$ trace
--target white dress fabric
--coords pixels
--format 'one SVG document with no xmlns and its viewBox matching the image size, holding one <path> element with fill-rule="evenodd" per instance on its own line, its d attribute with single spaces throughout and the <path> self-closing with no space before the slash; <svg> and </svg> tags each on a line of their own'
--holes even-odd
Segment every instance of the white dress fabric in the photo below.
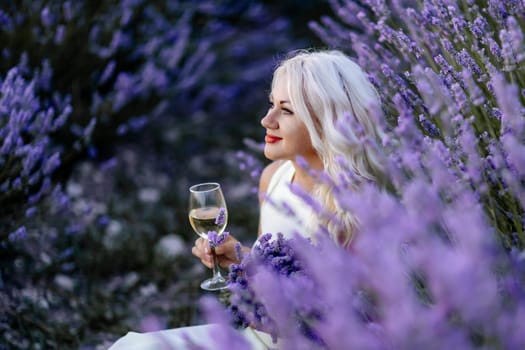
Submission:
<svg viewBox="0 0 525 350">
<path fill-rule="evenodd" d="M 283 234 L 284 238 L 292 238 L 294 234 L 298 234 L 308 237 L 307 224 L 312 214 L 311 208 L 300 198 L 291 191 L 290 187 L 295 173 L 295 169 L 291 161 L 286 161 L 276 170 L 271 179 L 268 186 L 265 199 L 261 204 L 260 215 L 261 234 L 270 233 L 275 236 L 279 232 Z"/>
<path fill-rule="evenodd" d="M 276 171 L 270 180 L 265 199 L 261 205 L 260 222 L 262 234 L 271 233 L 276 237 L 279 232 L 286 238 L 291 238 L 297 233 L 307 235 L 305 225 L 312 213 L 310 208 L 301 199 L 291 192 L 290 187 L 295 171 L 291 161 L 285 161 Z M 206 349 L 214 349 L 214 342 L 209 332 L 217 325 L 209 324 L 192 326 L 145 333 L 129 332 L 110 347 L 109 350 L 136 350 L 179 349 L 184 350 L 189 349 L 188 340 Z M 248 328 L 240 331 L 251 347 L 246 350 L 263 350 L 279 348 L 278 344 L 273 343 L 269 334 Z"/>
</svg>

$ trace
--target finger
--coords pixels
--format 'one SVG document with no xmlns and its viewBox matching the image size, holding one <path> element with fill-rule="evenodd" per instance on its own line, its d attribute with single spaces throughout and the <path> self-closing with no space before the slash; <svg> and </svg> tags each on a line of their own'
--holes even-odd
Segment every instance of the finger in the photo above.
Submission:
<svg viewBox="0 0 525 350">
<path fill-rule="evenodd" d="M 216 254 L 220 255 L 224 255 L 230 258 L 235 257 L 236 255 L 235 249 L 236 243 L 239 241 L 235 240 L 229 240 L 231 241 L 226 241 L 222 244 L 219 246 L 215 248 Z"/>
<path fill-rule="evenodd" d="M 202 238 L 198 238 L 195 242 L 195 246 L 200 247 L 202 249 L 205 244 L 205 240 L 201 237 Z"/>
<path fill-rule="evenodd" d="M 202 264 L 209 268 L 212 268 L 212 261 L 211 256 L 208 255 L 203 253 L 202 250 L 197 247 L 192 247 L 192 254 L 199 258 Z"/>
<path fill-rule="evenodd" d="M 228 236 L 223 243 L 215 248 L 215 250 L 216 254 L 225 255 L 226 255 L 231 252 L 234 248 L 234 246 L 237 241 L 232 236 Z"/>
<path fill-rule="evenodd" d="M 215 246 L 215 251 L 216 255 L 224 255 L 227 250 L 225 249 L 225 245 L 224 243 L 220 245 L 216 247 Z"/>
<path fill-rule="evenodd" d="M 211 254 L 210 254 L 203 249 L 203 248 L 198 246 L 194 246 L 191 250 L 193 255 L 194 255 L 202 259 L 203 258 L 209 259 L 211 258 Z"/>
<path fill-rule="evenodd" d="M 202 257 L 204 258 L 201 258 L 201 262 L 207 267 L 211 269 L 213 267 L 212 260 L 206 257 Z"/>
<path fill-rule="evenodd" d="M 211 249 L 208 240 L 203 239 L 201 246 L 201 247 L 205 254 L 211 255 Z"/>
<path fill-rule="evenodd" d="M 195 245 L 206 254 L 210 254 L 210 251 L 208 239 L 200 238 L 196 240 Z"/>
<path fill-rule="evenodd" d="M 195 247 L 192 247 L 191 251 L 194 256 L 201 258 L 202 252 L 201 254 L 201 250 L 194 246 Z"/>
</svg>

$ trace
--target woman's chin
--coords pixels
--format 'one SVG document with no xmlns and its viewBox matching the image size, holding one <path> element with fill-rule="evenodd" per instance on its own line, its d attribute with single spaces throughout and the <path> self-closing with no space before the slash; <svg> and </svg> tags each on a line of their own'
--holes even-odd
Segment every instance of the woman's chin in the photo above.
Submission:
<svg viewBox="0 0 525 350">
<path fill-rule="evenodd" d="M 275 153 L 268 150 L 267 147 L 265 147 L 264 152 L 264 156 L 268 159 L 274 161 L 280 159 Z"/>
</svg>

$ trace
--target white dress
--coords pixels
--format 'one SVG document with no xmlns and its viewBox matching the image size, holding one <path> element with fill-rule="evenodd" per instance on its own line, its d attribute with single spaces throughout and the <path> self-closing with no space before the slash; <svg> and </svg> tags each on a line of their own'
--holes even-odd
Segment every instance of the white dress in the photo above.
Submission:
<svg viewBox="0 0 525 350">
<path fill-rule="evenodd" d="M 279 231 L 287 238 L 291 238 L 295 233 L 304 234 L 306 222 L 312 214 L 310 208 L 301 199 L 291 192 L 290 187 L 295 171 L 291 161 L 285 161 L 276 171 L 271 179 L 266 193 L 267 199 L 262 202 L 260 211 L 261 234 L 270 233 L 276 235 Z M 188 339 L 206 349 L 213 349 L 214 342 L 209 333 L 218 326 L 211 324 L 192 326 L 145 333 L 129 332 L 110 347 L 109 350 L 146 350 L 169 349 L 188 349 Z M 264 350 L 279 347 L 272 343 L 270 334 L 248 328 L 240 331 L 250 345 L 252 350 Z"/>
<path fill-rule="evenodd" d="M 292 238 L 294 234 L 309 235 L 306 229 L 308 221 L 312 214 L 311 208 L 300 198 L 291 191 L 290 186 L 295 173 L 295 169 L 291 161 L 285 161 L 274 173 L 269 183 L 266 194 L 266 199 L 262 202 L 260 210 L 260 216 L 261 234 L 270 233 L 275 234 L 281 232 L 285 238 Z"/>
</svg>

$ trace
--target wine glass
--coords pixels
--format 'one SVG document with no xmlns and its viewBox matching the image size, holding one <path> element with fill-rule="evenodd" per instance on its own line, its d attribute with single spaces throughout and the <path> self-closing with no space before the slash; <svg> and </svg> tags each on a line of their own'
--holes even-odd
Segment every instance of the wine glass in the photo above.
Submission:
<svg viewBox="0 0 525 350">
<path fill-rule="evenodd" d="M 192 227 L 197 234 L 203 238 L 208 239 L 208 231 L 214 231 L 221 235 L 227 225 L 227 212 L 226 203 L 219 183 L 209 182 L 194 185 L 190 187 L 189 210 L 189 220 Z M 213 260 L 213 277 L 204 281 L 200 285 L 203 290 L 214 291 L 227 288 L 227 281 L 222 275 L 220 271 L 214 247 L 212 245 L 211 249 Z M 223 220 L 216 220 L 220 212 L 223 216 Z"/>
</svg>

